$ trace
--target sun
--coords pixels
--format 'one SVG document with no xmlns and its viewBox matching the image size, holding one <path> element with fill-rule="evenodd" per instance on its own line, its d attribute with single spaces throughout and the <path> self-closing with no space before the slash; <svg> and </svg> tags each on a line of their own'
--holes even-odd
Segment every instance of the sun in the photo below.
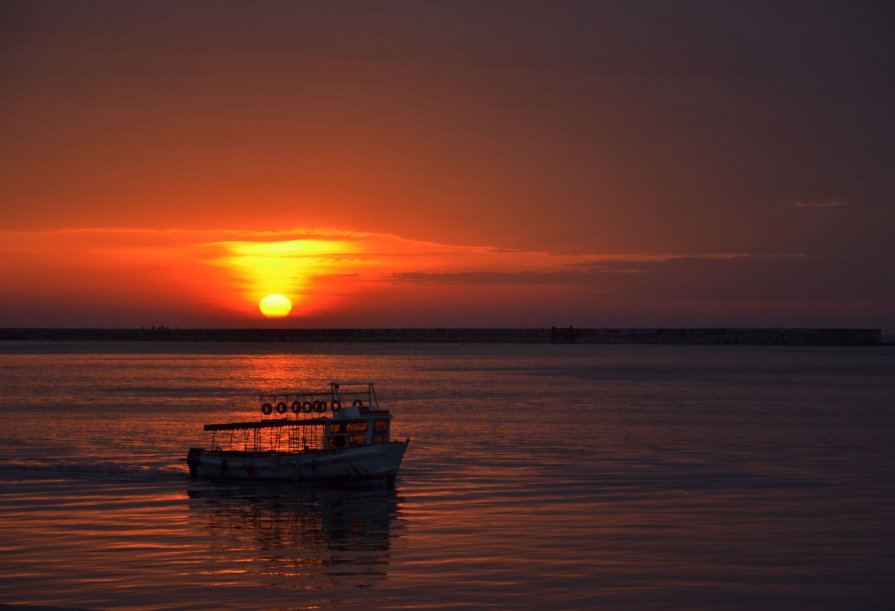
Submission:
<svg viewBox="0 0 895 611">
<path fill-rule="evenodd" d="M 292 303 L 289 298 L 281 294 L 269 294 L 260 300 L 259 307 L 264 316 L 270 318 L 281 318 L 286 316 L 292 311 Z"/>
</svg>

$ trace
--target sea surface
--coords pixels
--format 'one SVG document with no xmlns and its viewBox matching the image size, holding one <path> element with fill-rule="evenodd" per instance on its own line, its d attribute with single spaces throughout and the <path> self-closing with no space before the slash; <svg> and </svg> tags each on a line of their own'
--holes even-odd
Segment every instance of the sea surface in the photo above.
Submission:
<svg viewBox="0 0 895 611">
<path fill-rule="evenodd" d="M 884 347 L 803 347 L 393 344 L 361 345 L 0 342 L 0 604 L 98 609 L 513 608 L 540 609 L 895 609 L 895 349 Z M 261 391 L 316 386 L 337 378 L 376 379 L 380 403 L 394 412 L 393 436 L 412 439 L 395 487 L 294 489 L 281 485 L 224 485 L 190 481 L 184 460 L 188 447 L 205 444 L 203 423 L 260 418 L 256 396 Z"/>
</svg>

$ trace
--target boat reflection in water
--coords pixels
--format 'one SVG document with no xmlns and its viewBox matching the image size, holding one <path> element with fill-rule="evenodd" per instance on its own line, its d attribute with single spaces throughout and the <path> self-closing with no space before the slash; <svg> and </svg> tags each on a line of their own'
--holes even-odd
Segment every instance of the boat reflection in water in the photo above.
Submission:
<svg viewBox="0 0 895 611">
<path fill-rule="evenodd" d="M 293 486 L 269 482 L 230 484 L 194 482 L 188 490 L 191 522 L 195 523 L 195 533 L 206 528 L 209 548 L 207 570 L 218 575 L 218 585 L 258 585 L 259 579 L 267 586 L 295 589 L 359 588 L 370 586 L 386 577 L 393 537 L 399 537 L 402 526 L 399 516 L 402 499 L 395 490 L 387 486 L 359 488 L 310 487 L 297 489 Z"/>
</svg>

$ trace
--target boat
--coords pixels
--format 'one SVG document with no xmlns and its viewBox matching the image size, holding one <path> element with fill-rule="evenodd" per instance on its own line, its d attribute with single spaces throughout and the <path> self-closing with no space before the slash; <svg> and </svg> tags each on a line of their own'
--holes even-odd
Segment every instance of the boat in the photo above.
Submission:
<svg viewBox="0 0 895 611">
<path fill-rule="evenodd" d="M 369 481 L 383 481 L 392 486 L 410 440 L 391 441 L 391 412 L 379 407 L 372 381 L 331 381 L 325 390 L 297 390 L 259 396 L 261 416 L 257 421 L 204 424 L 204 431 L 210 435 L 210 448 L 190 447 L 186 461 L 192 478 L 231 481 L 280 481 L 297 483 L 335 483 Z"/>
</svg>

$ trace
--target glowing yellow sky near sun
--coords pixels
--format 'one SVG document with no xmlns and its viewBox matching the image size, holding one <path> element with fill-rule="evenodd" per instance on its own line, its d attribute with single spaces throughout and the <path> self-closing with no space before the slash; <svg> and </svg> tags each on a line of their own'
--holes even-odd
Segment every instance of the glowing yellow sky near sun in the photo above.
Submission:
<svg viewBox="0 0 895 611">
<path fill-rule="evenodd" d="M 357 245 L 345 240 L 296 239 L 276 242 L 240 241 L 221 242 L 214 244 L 223 248 L 227 254 L 216 259 L 213 263 L 232 272 L 240 283 L 240 288 L 248 302 L 256 303 L 265 296 L 274 293 L 284 294 L 294 302 L 305 294 L 313 277 L 332 273 L 340 267 L 338 261 L 347 256 L 359 252 Z"/>
</svg>

